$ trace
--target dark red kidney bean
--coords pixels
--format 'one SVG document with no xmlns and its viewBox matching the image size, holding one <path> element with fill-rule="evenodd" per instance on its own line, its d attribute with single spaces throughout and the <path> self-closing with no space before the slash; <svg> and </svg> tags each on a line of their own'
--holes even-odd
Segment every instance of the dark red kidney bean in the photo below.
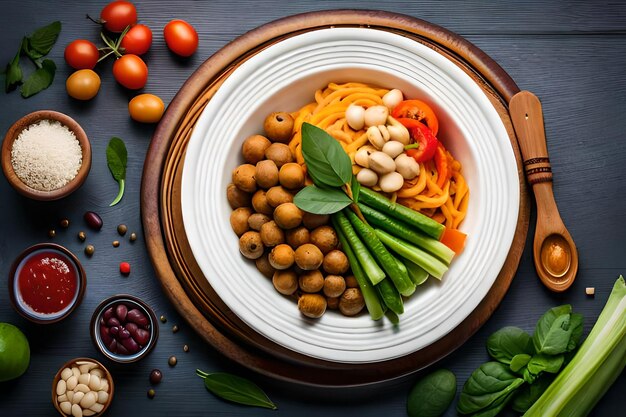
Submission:
<svg viewBox="0 0 626 417">
<path fill-rule="evenodd" d="M 146 327 L 149 323 L 148 319 L 142 312 L 137 309 L 131 309 L 127 314 L 127 320 L 131 322 L 135 323 L 140 326 Z"/>
<path fill-rule="evenodd" d="M 104 312 L 103 317 L 105 321 L 112 317 L 114 312 L 113 307 L 110 307 Z"/>
<path fill-rule="evenodd" d="M 126 329 L 122 327 L 120 330 L 118 335 L 119 339 L 126 339 L 130 337 L 130 332 Z"/>
<path fill-rule="evenodd" d="M 100 326 L 100 335 L 103 342 L 107 347 L 110 344 L 113 339 L 110 333 L 110 331 L 108 327 L 104 326 Z"/>
<path fill-rule="evenodd" d="M 137 343 L 138 343 L 143 346 L 144 346 L 149 342 L 150 338 L 150 332 L 146 330 L 142 329 L 137 329 L 136 333 L 133 337 Z"/>
<path fill-rule="evenodd" d="M 116 342 L 117 349 L 117 353 L 119 353 L 125 355 L 129 355 L 130 353 L 126 347 L 121 343 L 120 342 Z M 127 340 L 133 340 L 131 339 L 124 339 Z"/>
<path fill-rule="evenodd" d="M 130 333 L 133 338 L 134 336 L 136 331 L 139 327 L 134 323 L 130 322 L 126 324 L 125 327 Z"/>
<path fill-rule="evenodd" d="M 119 320 L 123 323 L 126 321 L 126 317 L 128 310 L 125 304 L 118 304 L 115 310 L 116 315 Z"/>
<path fill-rule="evenodd" d="M 95 230 L 99 230 L 102 228 L 103 222 L 100 216 L 96 213 L 92 211 L 89 211 L 84 214 L 84 219 L 88 226 L 93 229 Z"/>
<path fill-rule="evenodd" d="M 118 342 L 114 339 L 112 339 L 112 340 L 107 347 L 109 351 L 113 353 L 117 353 L 118 351 Z"/>
<path fill-rule="evenodd" d="M 107 321 L 107 325 L 110 327 L 115 326 L 120 326 L 120 322 L 117 318 L 113 317 L 112 317 Z"/>
<path fill-rule="evenodd" d="M 118 336 L 120 330 L 118 326 L 112 326 L 114 327 L 110 327 L 109 330 L 110 334 L 114 337 Z"/>
<path fill-rule="evenodd" d="M 140 347 L 134 339 L 130 338 L 126 338 L 121 341 L 123 346 L 132 354 L 138 352 L 140 349 Z"/>
</svg>

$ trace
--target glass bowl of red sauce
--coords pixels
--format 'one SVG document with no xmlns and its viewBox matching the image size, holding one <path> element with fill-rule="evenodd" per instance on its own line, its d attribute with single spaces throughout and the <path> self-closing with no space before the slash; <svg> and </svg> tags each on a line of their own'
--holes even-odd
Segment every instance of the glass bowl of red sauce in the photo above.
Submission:
<svg viewBox="0 0 626 417">
<path fill-rule="evenodd" d="M 41 324 L 48 324 L 55 323 L 69 316 L 80 303 L 83 297 L 86 285 L 86 276 L 85 272 L 76 256 L 65 247 L 52 243 L 40 243 L 25 249 L 16 259 L 11 268 L 9 276 L 9 293 L 12 304 L 18 313 L 30 321 Z"/>
</svg>

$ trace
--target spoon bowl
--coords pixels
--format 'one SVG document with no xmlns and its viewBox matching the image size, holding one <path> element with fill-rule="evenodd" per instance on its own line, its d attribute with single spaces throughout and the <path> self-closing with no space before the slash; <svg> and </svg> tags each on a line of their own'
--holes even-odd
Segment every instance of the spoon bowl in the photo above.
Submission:
<svg viewBox="0 0 626 417">
<path fill-rule="evenodd" d="M 578 269 L 578 256 L 575 244 L 560 216 L 554 197 L 552 186 L 552 173 L 547 148 L 541 104 L 538 98 L 533 94 L 527 91 L 522 91 L 513 96 L 509 104 L 509 110 L 521 150 L 526 177 L 532 187 L 537 207 L 537 220 L 533 248 L 534 263 L 538 275 L 544 285 L 554 292 L 561 292 L 567 290 L 575 279 Z"/>
</svg>

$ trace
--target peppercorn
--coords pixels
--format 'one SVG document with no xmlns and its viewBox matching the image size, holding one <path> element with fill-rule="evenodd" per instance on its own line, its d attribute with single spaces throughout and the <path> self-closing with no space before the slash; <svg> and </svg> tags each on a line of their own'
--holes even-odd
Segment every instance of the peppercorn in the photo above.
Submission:
<svg viewBox="0 0 626 417">
<path fill-rule="evenodd" d="M 128 262 L 121 262 L 119 265 L 120 273 L 124 275 L 129 275 L 131 270 L 130 265 Z"/>
<path fill-rule="evenodd" d="M 149 389 L 147 393 L 148 398 L 152 399 L 153 397 L 154 399 L 155 394 L 155 390 L 153 389 Z"/>
<path fill-rule="evenodd" d="M 59 223 L 62 228 L 68 228 L 70 224 L 70 221 L 67 219 L 62 219 Z"/>
<path fill-rule="evenodd" d="M 162 372 L 158 369 L 153 369 L 151 372 L 149 377 L 150 383 L 155 385 L 160 383 L 162 379 Z"/>
<path fill-rule="evenodd" d="M 134 242 L 137 238 L 137 236 L 135 232 L 132 232 L 130 235 L 130 239 L 128 239 L 132 242 Z"/>
<path fill-rule="evenodd" d="M 179 328 L 177 325 L 174 325 L 172 328 L 172 332 L 174 333 L 178 332 Z"/>
<path fill-rule="evenodd" d="M 94 254 L 95 250 L 95 247 L 92 245 L 90 244 L 86 246 L 84 250 L 85 254 L 90 257 Z"/>
<path fill-rule="evenodd" d="M 186 343 L 183 347 L 183 351 L 186 352 L 190 351 L 189 350 L 189 347 Z"/>
<path fill-rule="evenodd" d="M 48 232 L 49 239 L 50 238 L 54 238 L 56 234 L 56 231 L 54 229 L 50 229 Z"/>
<path fill-rule="evenodd" d="M 120 242 L 116 240 L 112 242 L 112 246 L 117 248 L 118 247 L 120 246 Z"/>
<path fill-rule="evenodd" d="M 162 323 L 166 323 L 167 321 L 166 317 L 163 315 L 160 316 L 160 320 Z"/>
<path fill-rule="evenodd" d="M 117 232 L 120 234 L 118 235 L 124 236 L 126 233 L 128 229 L 126 225 L 125 224 L 121 224 L 117 226 Z"/>
<path fill-rule="evenodd" d="M 77 236 L 79 240 L 84 242 L 86 239 L 86 235 L 84 231 L 80 231 Z"/>
<path fill-rule="evenodd" d="M 175 356 L 171 356 L 168 360 L 168 363 L 170 367 L 174 367 L 177 363 L 177 358 Z"/>
</svg>

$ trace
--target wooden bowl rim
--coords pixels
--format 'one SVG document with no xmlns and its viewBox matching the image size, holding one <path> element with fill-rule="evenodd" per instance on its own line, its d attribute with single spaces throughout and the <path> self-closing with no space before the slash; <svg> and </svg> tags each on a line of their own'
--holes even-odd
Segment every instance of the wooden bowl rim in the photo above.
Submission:
<svg viewBox="0 0 626 417">
<path fill-rule="evenodd" d="M 34 323 L 41 324 L 51 324 L 56 323 L 70 316 L 77 307 L 81 304 L 87 285 L 87 278 L 86 273 L 81 263 L 76 255 L 68 249 L 58 244 L 50 242 L 43 242 L 31 246 L 25 249 L 16 257 L 11 266 L 9 274 L 8 284 L 10 301 L 13 307 L 21 316 Z M 15 297 L 14 290 L 17 269 L 21 261 L 34 252 L 43 249 L 49 249 L 60 252 L 68 257 L 76 266 L 78 273 L 78 294 L 76 300 L 68 311 L 64 314 L 54 319 L 48 320 L 31 316 L 21 308 Z"/>
<path fill-rule="evenodd" d="M 87 357 L 79 357 L 67 361 L 58 370 L 53 379 L 51 392 L 53 405 L 60 414 L 65 417 L 70 417 L 61 410 L 58 401 L 56 393 L 56 387 L 61 377 L 62 371 L 66 368 L 71 368 L 72 365 L 79 361 L 88 361 L 97 364 L 104 372 L 109 384 L 109 396 L 106 402 L 102 411 L 93 415 L 96 416 L 103 415 L 107 410 L 112 402 L 114 394 L 114 380 L 110 371 L 101 363 L 95 359 Z"/>
<path fill-rule="evenodd" d="M 60 199 L 69 195 L 82 186 L 88 175 L 91 165 L 91 146 L 87 135 L 79 123 L 69 116 L 63 113 L 51 110 L 38 110 L 24 116 L 18 120 L 10 127 L 5 135 L 2 146 L 1 161 L 3 171 L 7 180 L 15 190 L 24 196 L 35 200 L 44 201 L 51 201 Z M 75 177 L 63 187 L 50 191 L 42 191 L 31 188 L 20 179 L 15 172 L 12 165 L 10 156 L 12 147 L 14 142 L 22 131 L 29 126 L 42 120 L 50 120 L 57 121 L 70 129 L 75 135 L 81 147 L 82 153 L 82 163 Z"/>
</svg>

